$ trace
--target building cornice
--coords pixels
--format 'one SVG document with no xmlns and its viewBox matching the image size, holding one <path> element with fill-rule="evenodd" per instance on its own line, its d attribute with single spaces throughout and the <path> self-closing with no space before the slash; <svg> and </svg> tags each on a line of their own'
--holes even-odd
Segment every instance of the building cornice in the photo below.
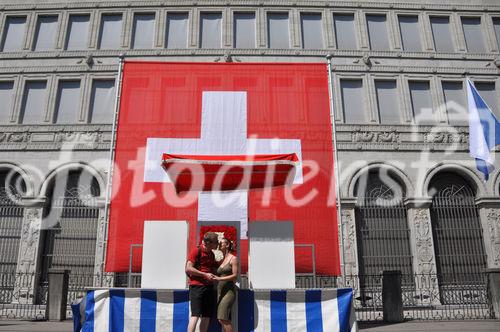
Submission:
<svg viewBox="0 0 500 332">
<path fill-rule="evenodd" d="M 460 11 L 481 12 L 500 11 L 500 5 L 479 3 L 459 4 L 448 4 L 437 1 L 434 3 L 416 1 L 408 2 L 355 1 L 299 1 L 277 0 L 256 0 L 252 1 L 240 0 L 193 0 L 189 1 L 181 0 L 159 0 L 157 1 L 114 1 L 70 2 L 72 3 L 62 2 L 38 3 L 35 0 L 31 3 L 16 3 L 0 5 L 0 10 L 8 11 L 27 10 L 81 9 L 96 8 L 139 8 L 162 7 L 168 8 L 173 7 L 191 7 L 195 6 L 202 7 L 282 7 L 324 8 L 381 9 L 427 10 L 432 11 Z"/>
</svg>

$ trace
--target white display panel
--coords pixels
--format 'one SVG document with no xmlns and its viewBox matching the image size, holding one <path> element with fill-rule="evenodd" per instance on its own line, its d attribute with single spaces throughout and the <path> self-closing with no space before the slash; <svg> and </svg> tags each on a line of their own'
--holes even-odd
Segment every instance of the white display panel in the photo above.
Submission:
<svg viewBox="0 0 500 332">
<path fill-rule="evenodd" d="M 187 255 L 188 225 L 186 221 L 145 221 L 144 226 L 142 268 L 141 288 L 164 289 L 186 289 L 186 280 L 185 267 Z"/>
<path fill-rule="evenodd" d="M 294 239 L 293 224 L 290 222 L 254 222 L 249 224 L 249 282 L 252 289 L 288 289 L 295 288 L 295 270 L 294 247 Z"/>
</svg>

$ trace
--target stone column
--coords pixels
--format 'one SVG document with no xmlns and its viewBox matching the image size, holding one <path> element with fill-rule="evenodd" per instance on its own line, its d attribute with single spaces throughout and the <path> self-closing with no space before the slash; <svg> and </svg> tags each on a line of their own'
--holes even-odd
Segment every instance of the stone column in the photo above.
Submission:
<svg viewBox="0 0 500 332">
<path fill-rule="evenodd" d="M 38 286 L 38 267 L 40 255 L 41 232 L 43 213 L 43 206 L 46 199 L 33 199 L 31 200 L 25 200 L 22 204 L 27 206 L 24 213 L 17 265 L 16 272 L 16 279 L 14 287 L 12 303 L 33 304 L 36 299 L 36 294 Z"/>
<path fill-rule="evenodd" d="M 350 200 L 342 200 L 341 211 L 341 222 L 339 225 L 339 231 L 340 249 L 343 253 L 341 251 L 341 257 L 343 269 L 342 274 L 345 275 L 356 275 L 359 273 L 358 264 L 357 243 L 355 217 L 355 199 Z"/>
<path fill-rule="evenodd" d="M 489 298 L 495 318 L 500 319 L 500 197 L 480 197 L 476 201 L 479 211 L 480 220 L 483 232 L 483 237 L 485 251 L 487 258 L 487 268 L 485 272 L 487 275 L 488 285 L 487 289 Z"/>
<path fill-rule="evenodd" d="M 106 235 L 107 219 L 104 199 L 98 201 L 99 212 L 96 239 L 96 250 L 94 268 L 94 277 L 93 286 L 100 287 L 110 287 L 113 285 L 113 281 L 112 274 L 104 272 L 105 253 Z"/>
<path fill-rule="evenodd" d="M 411 250 L 413 257 L 413 266 L 415 277 L 416 294 L 418 303 L 424 305 L 432 304 L 436 305 L 440 304 L 439 288 L 437 276 L 437 272 L 431 222 L 430 212 L 429 208 L 432 200 L 428 198 L 414 198 L 405 200 L 409 225 Z"/>
<path fill-rule="evenodd" d="M 500 319 L 500 269 L 487 269 L 486 271 L 488 278 L 488 295 L 490 298 L 491 304 L 493 311 L 495 319 Z"/>
<path fill-rule="evenodd" d="M 480 220 L 483 231 L 483 238 L 485 250 L 487 257 L 487 268 L 492 269 L 496 269 L 500 268 L 500 198 L 496 197 L 483 197 L 476 200 L 476 202 L 479 209 Z"/>
<path fill-rule="evenodd" d="M 339 245 L 342 271 L 342 278 L 339 279 L 343 281 L 337 285 L 340 287 L 350 287 L 354 289 L 355 293 L 355 297 L 359 296 L 359 282 L 358 280 L 359 272 L 357 242 L 355 218 L 355 205 L 356 201 L 355 197 L 350 199 L 343 199 L 341 206 L 341 217 L 342 219 L 338 226 L 339 228 Z"/>
</svg>

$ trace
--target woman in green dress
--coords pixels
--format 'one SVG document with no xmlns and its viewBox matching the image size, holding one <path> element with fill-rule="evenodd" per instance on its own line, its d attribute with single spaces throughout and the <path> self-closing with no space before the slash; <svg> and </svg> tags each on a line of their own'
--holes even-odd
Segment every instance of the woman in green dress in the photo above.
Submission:
<svg viewBox="0 0 500 332">
<path fill-rule="evenodd" d="M 238 259 L 233 253 L 232 242 L 225 238 L 223 238 L 219 244 L 219 250 L 223 252 L 224 257 L 217 271 L 218 276 L 214 279 L 218 281 L 217 291 L 218 295 L 217 308 L 217 318 L 222 326 L 224 332 L 232 332 L 233 330 L 231 319 L 231 312 L 233 304 L 236 298 L 236 292 L 235 281 L 237 280 L 238 270 Z"/>
</svg>

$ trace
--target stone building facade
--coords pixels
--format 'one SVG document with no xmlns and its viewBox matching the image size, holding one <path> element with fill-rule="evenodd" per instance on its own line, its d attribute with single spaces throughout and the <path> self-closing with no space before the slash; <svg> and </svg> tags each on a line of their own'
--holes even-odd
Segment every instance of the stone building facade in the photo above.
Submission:
<svg viewBox="0 0 500 332">
<path fill-rule="evenodd" d="M 500 268 L 500 172 L 496 169 L 485 183 L 468 154 L 465 83 L 466 77 L 473 81 L 496 115 L 500 118 L 500 4 L 495 0 L 332 1 L 252 0 L 248 1 L 190 0 L 107 1 L 5 0 L 0 5 L 0 177 L 8 190 L 0 191 L 0 274 L 30 274 L 35 286 L 18 290 L 15 301 L 38 301 L 34 289 L 46 282 L 46 269 L 55 267 L 70 268 L 75 275 L 93 275 L 86 283 L 100 285 L 106 237 L 106 193 L 119 58 L 163 61 L 326 62 L 326 54 L 332 55 L 334 112 L 336 124 L 342 212 L 340 231 L 344 275 L 373 274 L 383 269 L 400 269 L 405 273 L 425 274 L 478 273 L 485 268 Z M 470 256 L 461 251 L 462 247 L 471 248 Z M 449 256 L 454 253 L 461 257 L 451 262 Z"/>
</svg>

